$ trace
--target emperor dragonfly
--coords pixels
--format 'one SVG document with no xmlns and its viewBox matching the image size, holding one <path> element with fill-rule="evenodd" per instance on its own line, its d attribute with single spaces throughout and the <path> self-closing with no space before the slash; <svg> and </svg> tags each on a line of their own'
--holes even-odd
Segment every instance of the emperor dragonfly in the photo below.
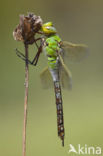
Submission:
<svg viewBox="0 0 103 156">
<path fill-rule="evenodd" d="M 58 135 L 62 141 L 62 145 L 64 146 L 64 137 L 65 133 L 64 128 L 63 109 L 63 104 L 62 100 L 61 87 L 70 89 L 72 88 L 72 76 L 70 71 L 67 67 L 69 62 L 78 62 L 80 61 L 87 56 L 88 52 L 88 48 L 87 45 L 83 44 L 74 44 L 66 41 L 62 41 L 58 34 L 57 35 L 57 31 L 53 25 L 52 22 L 48 22 L 44 24 L 43 24 L 40 32 L 37 32 L 41 34 L 41 37 L 34 41 L 38 49 L 38 51 L 33 61 L 28 60 L 28 63 L 34 65 L 36 65 L 41 52 L 44 51 L 45 54 L 47 58 L 48 63 L 48 67 L 47 67 L 41 72 L 40 77 L 44 88 L 49 88 L 53 81 L 54 85 L 54 87 L 56 100 L 57 118 Z M 20 52 L 17 49 L 17 55 L 23 59 L 24 60 L 25 60 L 25 56 Z M 40 40 L 40 46 L 38 46 L 36 42 L 38 40 Z"/>
</svg>

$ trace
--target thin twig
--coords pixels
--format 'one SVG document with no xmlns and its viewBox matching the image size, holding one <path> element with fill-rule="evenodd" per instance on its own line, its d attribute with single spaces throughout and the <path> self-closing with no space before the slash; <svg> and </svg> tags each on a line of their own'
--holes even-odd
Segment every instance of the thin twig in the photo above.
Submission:
<svg viewBox="0 0 103 156">
<path fill-rule="evenodd" d="M 25 91 L 24 106 L 24 116 L 23 131 L 23 156 L 26 156 L 26 132 L 27 118 L 27 112 L 28 98 L 28 74 L 29 76 L 28 69 L 28 45 L 27 44 L 23 44 L 25 45 L 25 55 L 26 59 L 25 64 Z"/>
</svg>

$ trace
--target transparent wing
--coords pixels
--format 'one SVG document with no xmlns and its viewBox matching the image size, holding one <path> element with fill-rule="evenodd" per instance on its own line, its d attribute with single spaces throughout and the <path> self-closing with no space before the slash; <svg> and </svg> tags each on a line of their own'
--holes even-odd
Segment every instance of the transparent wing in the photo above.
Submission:
<svg viewBox="0 0 103 156">
<path fill-rule="evenodd" d="M 65 68 L 65 66 L 62 66 L 60 78 L 61 84 L 64 89 L 70 89 L 68 90 L 72 89 L 72 77 L 70 71 Z"/>
<path fill-rule="evenodd" d="M 61 47 L 63 50 L 64 63 L 65 61 L 67 65 L 70 61 L 71 63 L 74 62 L 79 62 L 88 56 L 89 53 L 88 46 L 84 44 L 74 44 L 66 41 L 62 41 L 61 43 Z"/>
<path fill-rule="evenodd" d="M 64 62 L 61 55 L 59 55 L 60 60 L 62 67 L 61 65 L 60 72 L 60 80 L 63 88 L 66 89 L 72 89 L 72 74 L 71 73 L 64 63 Z"/>
<path fill-rule="evenodd" d="M 53 81 L 49 70 L 47 66 L 41 73 L 40 76 L 41 81 L 43 89 L 48 89 L 52 87 L 53 87 Z"/>
</svg>

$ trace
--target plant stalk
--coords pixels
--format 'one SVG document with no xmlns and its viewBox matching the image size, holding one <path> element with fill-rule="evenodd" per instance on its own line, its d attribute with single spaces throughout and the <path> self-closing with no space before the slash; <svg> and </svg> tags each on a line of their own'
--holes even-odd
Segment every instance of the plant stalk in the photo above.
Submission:
<svg viewBox="0 0 103 156">
<path fill-rule="evenodd" d="M 23 156 L 26 156 L 26 133 L 27 119 L 27 113 L 28 99 L 28 81 L 29 77 L 28 62 L 28 44 L 24 44 L 25 48 L 25 55 L 26 59 L 25 64 L 25 90 L 24 105 L 24 115 L 23 130 Z"/>
</svg>

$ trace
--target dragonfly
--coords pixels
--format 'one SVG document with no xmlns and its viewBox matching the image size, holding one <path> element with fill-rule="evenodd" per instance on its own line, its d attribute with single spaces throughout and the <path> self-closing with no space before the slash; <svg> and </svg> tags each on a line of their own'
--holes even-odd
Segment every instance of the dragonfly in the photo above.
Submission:
<svg viewBox="0 0 103 156">
<path fill-rule="evenodd" d="M 37 42 L 36 44 L 38 51 L 36 55 L 33 60 L 33 61 L 28 60 L 28 63 L 32 65 L 36 66 L 41 52 L 43 51 L 45 55 L 47 58 L 48 66 L 41 72 L 40 77 L 44 88 L 49 88 L 54 85 L 55 96 L 56 102 L 57 122 L 57 127 L 58 135 L 60 138 L 62 142 L 62 146 L 64 146 L 64 140 L 65 134 L 64 123 L 63 104 L 62 96 L 61 87 L 65 89 L 71 89 L 72 87 L 72 75 L 69 69 L 70 62 L 79 62 L 88 56 L 88 46 L 84 44 L 76 44 L 66 41 L 62 41 L 62 40 L 57 33 L 57 31 L 52 22 L 48 22 L 43 24 L 41 29 L 40 31 L 41 37 L 37 39 L 40 40 L 40 46 L 37 45 Z M 25 60 L 25 57 L 20 51 L 16 50 L 16 54 L 24 60 Z"/>
</svg>

